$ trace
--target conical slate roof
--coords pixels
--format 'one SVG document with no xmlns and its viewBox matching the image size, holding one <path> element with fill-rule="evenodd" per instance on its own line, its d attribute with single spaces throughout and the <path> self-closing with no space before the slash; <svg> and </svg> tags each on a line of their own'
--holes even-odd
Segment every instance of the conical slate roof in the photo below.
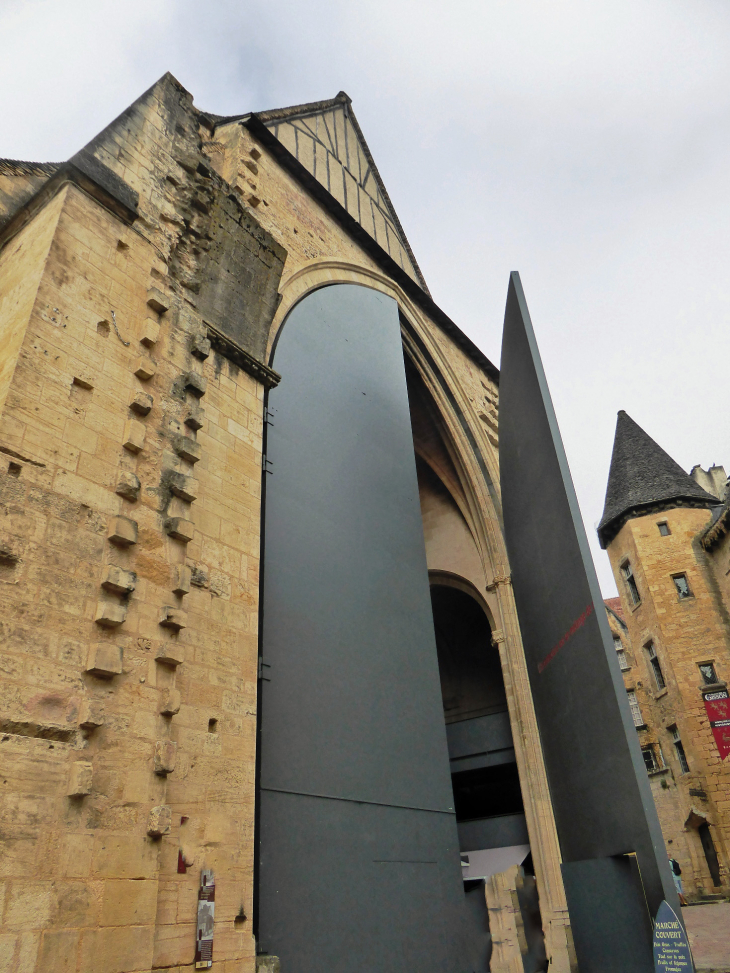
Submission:
<svg viewBox="0 0 730 973">
<path fill-rule="evenodd" d="M 618 416 L 604 509 L 598 529 L 599 541 L 604 549 L 628 517 L 648 512 L 647 508 L 659 508 L 677 505 L 678 501 L 691 506 L 710 507 L 718 505 L 718 499 L 705 491 L 652 439 L 621 409 Z"/>
</svg>

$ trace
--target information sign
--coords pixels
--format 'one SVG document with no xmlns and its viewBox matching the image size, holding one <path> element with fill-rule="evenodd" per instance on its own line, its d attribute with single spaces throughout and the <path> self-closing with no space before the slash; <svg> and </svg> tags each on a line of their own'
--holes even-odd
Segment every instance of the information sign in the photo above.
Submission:
<svg viewBox="0 0 730 973">
<path fill-rule="evenodd" d="M 207 969 L 213 966 L 212 962 L 215 898 L 215 886 L 214 873 L 210 870 L 205 869 L 201 871 L 198 901 L 195 961 L 195 969 Z"/>
<path fill-rule="evenodd" d="M 677 916 L 667 902 L 663 900 L 657 913 L 653 939 L 653 946 L 655 969 L 656 973 L 693 973 L 694 968 L 689 944 L 685 930 Z"/>
</svg>

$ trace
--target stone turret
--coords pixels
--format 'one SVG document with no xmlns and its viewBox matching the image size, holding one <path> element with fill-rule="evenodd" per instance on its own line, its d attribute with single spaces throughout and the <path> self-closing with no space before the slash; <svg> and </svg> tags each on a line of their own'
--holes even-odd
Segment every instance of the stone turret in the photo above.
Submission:
<svg viewBox="0 0 730 973">
<path fill-rule="evenodd" d="M 627 519 L 679 506 L 707 508 L 718 505 L 718 497 L 704 488 L 697 480 L 683 470 L 624 410 L 618 412 L 617 424 L 603 514 L 598 527 L 599 540 L 604 550 L 617 534 Z"/>
</svg>

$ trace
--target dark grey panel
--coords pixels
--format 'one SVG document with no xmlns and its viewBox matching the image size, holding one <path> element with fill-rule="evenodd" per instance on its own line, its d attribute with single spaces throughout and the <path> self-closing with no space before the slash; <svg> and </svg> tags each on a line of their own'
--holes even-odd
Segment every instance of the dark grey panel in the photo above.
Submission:
<svg viewBox="0 0 730 973">
<path fill-rule="evenodd" d="M 565 863 L 561 866 L 580 973 L 653 973 L 652 928 L 635 860 L 627 856 Z"/>
<path fill-rule="evenodd" d="M 468 970 L 462 939 L 466 913 L 456 838 L 452 816 L 261 791 L 261 821 L 260 898 L 263 911 L 258 948 L 281 957 L 282 970 L 339 973 L 416 970 L 422 973 Z"/>
<path fill-rule="evenodd" d="M 463 757 L 450 760 L 450 766 L 452 774 L 456 774 L 465 771 L 477 770 L 481 768 L 494 767 L 503 764 L 514 764 L 516 760 L 514 748 L 508 748 L 504 750 Z"/>
<path fill-rule="evenodd" d="M 267 667 L 262 700 L 262 785 L 310 793 L 333 793 L 356 800 L 453 810 L 427 572 L 396 302 L 378 292 L 353 285 L 337 285 L 316 291 L 292 310 L 277 347 L 274 366 L 285 378 L 268 398 L 274 422 L 268 433 L 267 456 L 273 467 L 266 490 L 263 660 Z"/>
<path fill-rule="evenodd" d="M 509 714 L 504 712 L 448 724 L 446 729 L 449 753 L 451 759 L 512 748 L 513 744 Z"/>
<path fill-rule="evenodd" d="M 337 285 L 314 292 L 292 310 L 280 337 L 273 366 L 283 375 L 281 385 L 270 393 L 267 456 L 272 471 L 266 483 L 260 760 L 259 933 L 263 949 L 287 958 L 286 973 L 399 971 L 406 967 L 465 972 L 465 915 L 456 829 L 397 308 L 394 301 L 374 291 L 353 285 Z M 415 950 L 416 966 L 403 958 Z"/>
<path fill-rule="evenodd" d="M 520 281 L 516 272 L 511 276 L 505 318 L 500 386 L 500 462 L 505 534 L 520 624 L 563 858 L 566 862 L 605 857 L 631 851 L 637 852 L 650 908 L 654 914 L 663 898 L 677 902 L 663 841 L 604 608 Z M 600 909 L 609 893 L 594 903 Z"/>
<path fill-rule="evenodd" d="M 458 831 L 460 848 L 464 851 L 505 847 L 522 844 L 529 844 L 525 815 L 521 813 L 488 818 L 459 822 Z"/>
</svg>

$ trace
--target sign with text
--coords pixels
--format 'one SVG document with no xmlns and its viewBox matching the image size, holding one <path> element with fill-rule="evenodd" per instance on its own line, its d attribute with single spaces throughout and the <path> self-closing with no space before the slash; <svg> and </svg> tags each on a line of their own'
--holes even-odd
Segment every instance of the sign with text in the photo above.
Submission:
<svg viewBox="0 0 730 973">
<path fill-rule="evenodd" d="M 704 698 L 706 711 L 708 716 L 713 734 L 721 759 L 724 760 L 730 752 L 730 695 L 726 689 L 721 691 L 705 694 Z"/>
<path fill-rule="evenodd" d="M 664 900 L 658 909 L 656 920 L 653 941 L 654 960 L 656 973 L 693 973 L 694 968 L 689 944 L 684 927 L 668 903 Z"/>
</svg>

